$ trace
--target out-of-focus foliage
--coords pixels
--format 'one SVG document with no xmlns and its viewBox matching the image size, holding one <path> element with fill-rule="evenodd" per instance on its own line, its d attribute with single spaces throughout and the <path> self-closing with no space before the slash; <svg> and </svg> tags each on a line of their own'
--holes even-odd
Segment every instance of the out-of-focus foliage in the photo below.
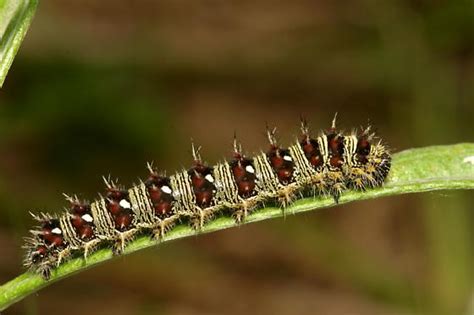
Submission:
<svg viewBox="0 0 474 315">
<path fill-rule="evenodd" d="M 127 185 L 146 175 L 145 162 L 153 160 L 163 170 L 173 171 L 190 164 L 190 138 L 203 147 L 202 156 L 211 163 L 229 155 L 234 130 L 249 153 L 265 148 L 264 123 L 278 126 L 282 144 L 295 140 L 300 114 L 307 116 L 315 132 L 326 127 L 337 110 L 341 127 L 347 129 L 371 122 L 395 152 L 412 147 L 472 141 L 472 118 L 474 114 L 474 33 L 472 1 L 410 1 L 406 0 L 337 2 L 291 1 L 241 1 L 237 2 L 181 1 L 80 1 L 49 0 L 41 2 L 31 28 L 0 95 L 0 278 L 2 283 L 20 273 L 21 241 L 31 223 L 27 211 L 60 211 L 65 205 L 60 193 L 77 193 L 90 200 L 102 189 L 100 177 L 110 173 Z M 310 214 L 272 221 L 181 241 L 106 264 L 48 288 L 12 308 L 10 312 L 80 312 L 84 309 L 100 309 L 103 314 L 132 313 L 195 314 L 221 313 L 314 314 L 314 309 L 327 314 L 467 314 L 473 290 L 473 197 L 471 192 L 450 192 L 367 201 Z M 71 300 L 80 301 L 83 308 L 71 309 Z M 395 273 L 402 283 L 390 281 Z"/>
</svg>

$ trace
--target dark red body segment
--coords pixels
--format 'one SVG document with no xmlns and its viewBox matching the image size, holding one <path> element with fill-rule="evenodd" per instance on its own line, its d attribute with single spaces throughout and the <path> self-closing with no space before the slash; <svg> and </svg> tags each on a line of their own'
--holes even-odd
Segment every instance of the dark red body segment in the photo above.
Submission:
<svg viewBox="0 0 474 315">
<path fill-rule="evenodd" d="M 300 144 L 305 155 L 305 156 L 312 166 L 316 169 L 323 165 L 323 158 L 319 149 L 318 143 L 316 140 L 312 139 L 305 135 L 304 139 L 300 142 Z"/>
<path fill-rule="evenodd" d="M 188 171 L 189 176 L 191 177 L 191 181 L 196 200 L 197 206 L 204 208 L 208 207 L 212 204 L 216 188 L 212 181 L 207 180 L 212 178 L 212 173 L 213 169 L 205 165 L 200 161 L 195 161 L 195 165 L 190 169 Z"/>
<path fill-rule="evenodd" d="M 60 228 L 59 220 L 55 219 L 51 219 L 42 223 L 41 230 L 40 238 L 44 241 L 46 245 L 51 247 L 54 248 L 60 248 L 64 246 L 65 244 L 63 237 L 62 232 Z M 54 232 L 59 231 L 59 234 Z"/>
<path fill-rule="evenodd" d="M 114 217 L 114 220 L 116 229 L 122 232 L 128 230 L 132 222 L 133 216 L 132 212 L 130 208 L 122 208 L 122 211 Z"/>
<path fill-rule="evenodd" d="M 293 178 L 294 167 L 295 167 L 290 155 L 289 150 L 285 149 L 281 149 L 276 146 L 272 145 L 267 153 L 267 156 L 273 169 L 277 175 L 280 182 L 285 185 L 291 183 Z"/>
<path fill-rule="evenodd" d="M 367 162 L 367 156 L 368 156 L 370 152 L 371 146 L 369 141 L 365 135 L 363 135 L 358 137 L 358 141 L 357 145 L 356 152 L 357 161 L 362 164 L 366 164 Z"/>
<path fill-rule="evenodd" d="M 92 225 L 88 224 L 85 224 L 78 229 L 78 234 L 81 239 L 85 241 L 87 241 L 93 238 L 94 236 L 94 231 Z"/>
<path fill-rule="evenodd" d="M 237 156 L 234 160 L 230 162 L 230 166 L 232 170 L 234 177 L 236 183 L 238 188 L 238 194 L 240 197 L 247 198 L 255 195 L 256 177 L 255 173 L 248 169 L 254 170 L 253 166 L 252 161 L 241 156 Z"/>
<path fill-rule="evenodd" d="M 107 187 L 106 198 L 107 209 L 112 216 L 115 224 L 115 229 L 122 232 L 126 231 L 132 227 L 133 215 L 132 209 L 129 206 L 127 207 L 122 206 L 123 203 L 130 206 L 130 201 L 128 197 L 128 192 L 125 190 L 119 189 L 114 186 Z"/>
<path fill-rule="evenodd" d="M 172 211 L 172 204 L 174 200 L 170 186 L 170 181 L 168 177 L 158 175 L 156 172 L 152 172 L 149 177 L 145 182 L 155 213 L 158 217 L 163 218 L 167 217 Z"/>
<path fill-rule="evenodd" d="M 36 263 L 40 261 L 48 254 L 48 250 L 46 246 L 41 245 L 36 248 L 36 250 L 31 253 L 31 261 L 34 263 Z"/>
<path fill-rule="evenodd" d="M 330 157 L 329 161 L 331 166 L 335 168 L 341 168 L 344 161 L 343 160 L 344 146 L 343 137 L 338 134 L 333 132 L 327 135 L 328 147 L 328 151 L 330 155 Z"/>
<path fill-rule="evenodd" d="M 110 199 L 109 198 L 107 208 L 108 206 L 108 211 L 114 216 L 115 216 L 119 215 L 122 210 L 122 208 L 119 203 L 121 199 L 116 200 L 112 199 Z"/>
<path fill-rule="evenodd" d="M 75 229 L 80 239 L 84 241 L 87 241 L 93 238 L 94 236 L 93 222 L 89 222 L 83 218 L 87 215 L 90 219 L 92 216 L 91 210 L 89 204 L 84 202 L 83 203 L 76 201 L 72 201 L 71 204 L 70 212 L 72 216 L 71 219 L 71 223 Z"/>
</svg>

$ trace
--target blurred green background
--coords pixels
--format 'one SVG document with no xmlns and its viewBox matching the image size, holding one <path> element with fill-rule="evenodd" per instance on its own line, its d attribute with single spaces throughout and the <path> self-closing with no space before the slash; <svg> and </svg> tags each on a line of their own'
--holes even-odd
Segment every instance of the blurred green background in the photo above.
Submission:
<svg viewBox="0 0 474 315">
<path fill-rule="evenodd" d="M 169 172 L 190 164 L 190 139 L 201 145 L 204 158 L 211 164 L 230 155 L 234 130 L 249 154 L 266 146 L 265 123 L 278 126 L 282 144 L 291 142 L 297 134 L 300 114 L 307 116 L 314 130 L 328 127 L 334 113 L 339 111 L 339 125 L 347 130 L 371 122 L 395 152 L 412 147 L 474 141 L 474 2 L 430 0 L 347 1 L 151 1 L 77 1 L 43 0 L 0 94 L 0 283 L 22 272 L 20 245 L 32 222 L 27 211 L 60 211 L 66 204 L 60 193 L 74 193 L 91 200 L 104 188 L 100 176 L 110 174 L 126 186 L 146 176 L 145 161 L 151 161 Z M 392 197 L 355 203 L 306 214 L 268 221 L 179 241 L 117 259 L 50 286 L 7 310 L 4 314 L 83 314 L 87 312 L 106 314 L 334 314 L 351 315 L 420 314 L 473 315 L 474 201 L 472 191 L 455 191 Z"/>
</svg>

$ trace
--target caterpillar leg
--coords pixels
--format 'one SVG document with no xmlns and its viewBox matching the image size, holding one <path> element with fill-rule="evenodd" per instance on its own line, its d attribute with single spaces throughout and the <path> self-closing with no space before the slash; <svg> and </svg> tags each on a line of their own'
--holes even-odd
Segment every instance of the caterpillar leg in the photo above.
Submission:
<svg viewBox="0 0 474 315">
<path fill-rule="evenodd" d="M 84 251 L 83 256 L 85 261 L 87 261 L 88 255 L 94 251 L 100 243 L 102 241 L 99 239 L 95 239 L 95 240 L 88 242 L 84 244 Z"/>
<path fill-rule="evenodd" d="M 283 188 L 278 191 L 277 201 L 280 206 L 283 210 L 293 203 L 297 198 L 297 194 L 298 190 L 295 185 L 290 185 L 282 187 Z"/>
<path fill-rule="evenodd" d="M 44 280 L 49 280 L 51 276 L 51 271 L 53 267 L 49 264 L 43 264 L 39 266 L 38 266 L 37 270 L 36 270 Z"/>
<path fill-rule="evenodd" d="M 56 266 L 57 267 L 65 260 L 71 256 L 71 250 L 70 248 L 66 248 L 58 253 L 57 257 Z"/>
<path fill-rule="evenodd" d="M 156 240 L 161 241 L 167 232 L 175 226 L 176 222 L 179 217 L 178 215 L 173 215 L 175 216 L 161 220 L 152 230 L 152 238 Z"/>
<path fill-rule="evenodd" d="M 127 243 L 133 239 L 135 235 L 138 231 L 137 229 L 134 229 L 123 232 L 118 233 L 113 245 L 112 250 L 114 255 L 119 255 L 123 253 L 125 249 Z"/>
<path fill-rule="evenodd" d="M 252 198 L 246 199 L 241 198 L 241 201 L 238 208 L 234 211 L 233 216 L 237 224 L 243 223 L 247 217 L 249 213 L 253 211 L 257 206 L 259 202 L 256 198 Z"/>
</svg>

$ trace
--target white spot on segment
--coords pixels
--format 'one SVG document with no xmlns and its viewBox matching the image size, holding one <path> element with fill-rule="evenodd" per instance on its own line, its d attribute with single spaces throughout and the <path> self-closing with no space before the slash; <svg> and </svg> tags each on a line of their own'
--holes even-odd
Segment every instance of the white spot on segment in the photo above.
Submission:
<svg viewBox="0 0 474 315">
<path fill-rule="evenodd" d="M 167 194 L 171 194 L 172 192 L 171 188 L 168 186 L 165 185 L 161 187 L 161 191 Z"/>
<path fill-rule="evenodd" d="M 214 183 L 214 179 L 212 175 L 211 174 L 207 174 L 205 177 L 206 180 L 211 183 Z"/>
<path fill-rule="evenodd" d="M 50 231 L 54 234 L 61 235 L 62 233 L 61 229 L 57 227 L 53 229 Z"/>
<path fill-rule="evenodd" d="M 284 155 L 283 158 L 285 161 L 292 161 L 292 160 L 291 156 L 287 155 Z"/>
<path fill-rule="evenodd" d="M 245 168 L 246 171 L 253 174 L 255 173 L 255 170 L 252 165 L 247 165 Z"/>
<path fill-rule="evenodd" d="M 469 163 L 473 165 L 474 165 L 474 155 L 472 156 L 468 156 L 463 159 L 463 163 Z"/>
<path fill-rule="evenodd" d="M 119 204 L 122 208 L 129 209 L 131 208 L 131 205 L 127 200 L 123 199 L 121 200 L 120 200 Z"/>
<path fill-rule="evenodd" d="M 80 217 L 85 221 L 89 223 L 93 222 L 93 219 L 91 215 L 89 214 L 85 214 L 82 216 Z"/>
</svg>

